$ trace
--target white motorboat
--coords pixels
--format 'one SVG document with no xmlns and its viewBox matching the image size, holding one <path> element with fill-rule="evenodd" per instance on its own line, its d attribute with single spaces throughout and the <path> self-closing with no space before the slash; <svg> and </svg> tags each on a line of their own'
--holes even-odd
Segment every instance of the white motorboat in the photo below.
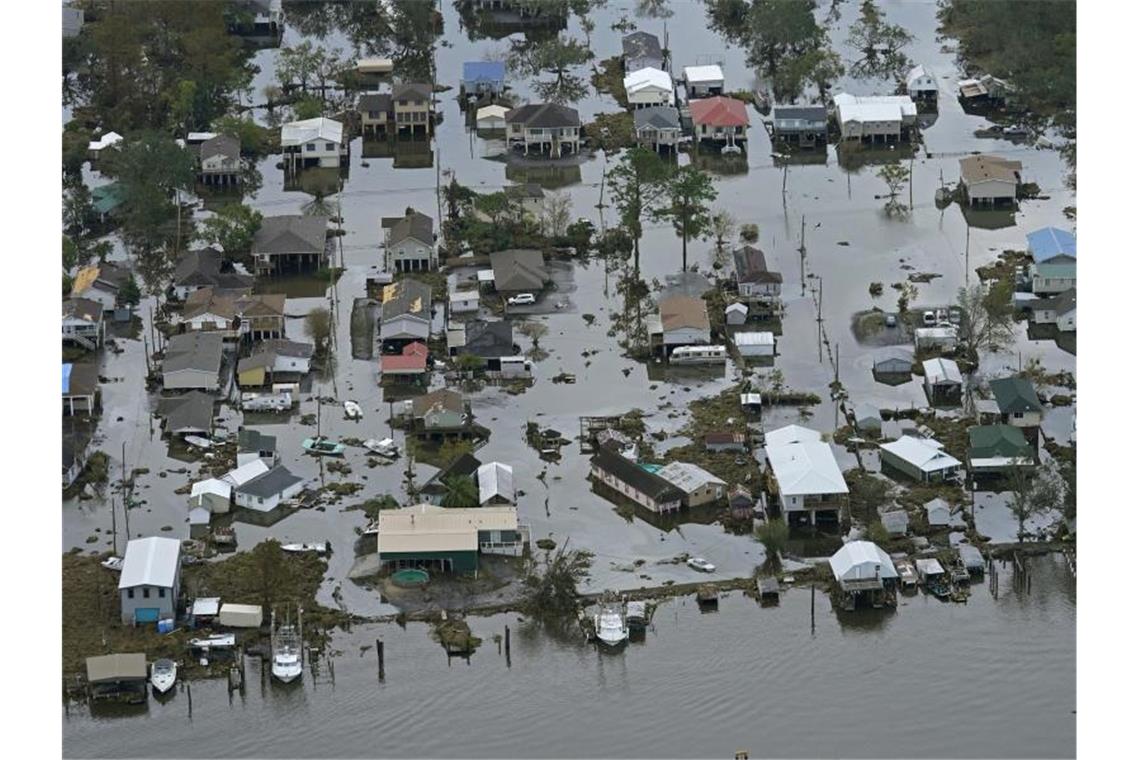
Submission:
<svg viewBox="0 0 1140 760">
<path fill-rule="evenodd" d="M 114 572 L 121 572 L 123 564 L 123 558 L 116 556 L 111 556 L 101 561 L 101 566 Z"/>
<path fill-rule="evenodd" d="M 172 660 L 164 658 L 155 661 L 151 665 L 150 681 L 151 685 L 158 694 L 166 694 L 174 685 L 177 678 L 177 673 L 178 665 Z"/>
<path fill-rule="evenodd" d="M 208 449 L 213 447 L 215 442 L 210 439 L 201 436 L 191 435 L 187 435 L 182 439 L 189 445 L 198 448 Z"/>
<path fill-rule="evenodd" d="M 363 411 L 359 404 L 356 401 L 348 400 L 343 403 L 346 418 L 356 420 L 363 418 Z"/>
<path fill-rule="evenodd" d="M 189 644 L 190 648 L 205 650 L 221 648 L 231 648 L 235 646 L 236 642 L 236 636 L 232 633 L 227 634 L 213 634 L 205 637 L 190 639 Z"/>
<path fill-rule="evenodd" d="M 616 648 L 625 644 L 629 637 L 629 628 L 620 602 L 601 602 L 599 612 L 595 614 L 595 630 L 598 641 L 607 646 Z"/>
<path fill-rule="evenodd" d="M 327 547 L 325 543 L 290 543 L 281 545 L 281 551 L 297 553 L 312 552 L 323 555 L 326 551 Z"/>
<path fill-rule="evenodd" d="M 302 674 L 301 653 L 301 643 L 296 627 L 287 624 L 282 626 L 275 634 L 272 656 L 272 675 L 283 683 L 290 683 L 298 678 Z"/>
<path fill-rule="evenodd" d="M 382 439 L 368 439 L 363 443 L 363 447 L 369 452 L 377 455 L 391 458 L 395 458 L 399 456 L 399 450 L 392 438 L 384 438 Z"/>
</svg>

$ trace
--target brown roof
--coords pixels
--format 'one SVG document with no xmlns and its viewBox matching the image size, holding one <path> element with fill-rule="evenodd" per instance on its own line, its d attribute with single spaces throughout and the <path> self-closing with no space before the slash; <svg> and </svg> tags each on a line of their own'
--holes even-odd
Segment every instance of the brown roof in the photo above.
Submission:
<svg viewBox="0 0 1140 760">
<path fill-rule="evenodd" d="M 701 298 L 686 296 L 674 296 L 663 300 L 660 304 L 660 311 L 662 328 L 667 331 L 684 328 L 709 329 L 710 324 L 705 303 Z"/>
<path fill-rule="evenodd" d="M 440 389 L 415 398 L 412 403 L 414 417 L 422 417 L 433 409 L 440 408 L 458 413 L 464 413 L 464 404 L 462 395 L 449 389 Z"/>
<path fill-rule="evenodd" d="M 967 184 L 971 184 L 991 180 L 996 180 L 1017 183 L 1022 166 L 1020 162 L 987 155 L 976 155 L 960 159 L 960 170 L 962 178 Z"/>
<path fill-rule="evenodd" d="M 95 301 L 89 299 L 76 297 L 64 300 L 62 304 L 62 317 L 72 317 L 90 322 L 99 322 L 102 318 L 102 305 Z"/>
<path fill-rule="evenodd" d="M 213 287 L 206 287 L 190 293 L 185 300 L 182 315 L 185 320 L 204 314 L 210 313 L 229 318 L 240 315 L 247 316 L 278 316 L 284 314 L 286 296 L 282 294 L 236 295 L 217 292 Z"/>
<path fill-rule="evenodd" d="M 743 433 L 721 432 L 714 432 L 706 435 L 704 439 L 706 444 L 742 444 L 746 441 Z"/>
</svg>

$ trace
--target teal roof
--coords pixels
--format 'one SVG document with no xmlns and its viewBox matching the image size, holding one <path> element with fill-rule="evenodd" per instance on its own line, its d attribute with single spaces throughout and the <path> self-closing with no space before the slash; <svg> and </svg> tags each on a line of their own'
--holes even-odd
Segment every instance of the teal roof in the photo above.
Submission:
<svg viewBox="0 0 1140 760">
<path fill-rule="evenodd" d="M 1038 399 L 1035 389 L 1030 381 L 1022 377 L 1015 376 L 1005 378 L 995 379 L 990 382 L 990 388 L 998 405 L 1000 411 L 1004 414 L 1019 412 L 1041 412 L 1043 409 Z"/>
<path fill-rule="evenodd" d="M 91 191 L 93 206 L 98 213 L 103 214 L 110 213 L 120 206 L 123 202 L 123 192 L 122 187 L 118 182 L 114 182 L 95 188 Z"/>
<path fill-rule="evenodd" d="M 977 426 L 969 429 L 969 455 L 971 459 L 981 459 L 997 457 L 1028 457 L 1032 455 L 1032 450 L 1023 433 L 1019 428 L 1004 424 Z"/>
</svg>

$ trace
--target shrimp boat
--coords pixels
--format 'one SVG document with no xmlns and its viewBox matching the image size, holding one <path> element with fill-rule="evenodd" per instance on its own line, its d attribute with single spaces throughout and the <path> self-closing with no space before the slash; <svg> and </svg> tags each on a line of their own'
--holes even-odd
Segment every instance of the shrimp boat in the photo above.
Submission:
<svg viewBox="0 0 1140 760">
<path fill-rule="evenodd" d="M 272 675 L 281 682 L 288 684 L 297 679 L 302 674 L 301 651 L 301 640 L 297 628 L 290 624 L 285 624 L 275 632 L 272 649 Z"/>
<path fill-rule="evenodd" d="M 594 621 L 595 632 L 597 640 L 607 647 L 616 648 L 623 646 L 629 640 L 629 627 L 621 603 L 613 599 L 599 603 L 599 611 L 595 614 Z"/>
<path fill-rule="evenodd" d="M 150 683 L 153 689 L 160 695 L 169 692 L 175 684 L 177 677 L 177 664 L 172 660 L 165 658 L 157 660 L 151 664 Z"/>
<path fill-rule="evenodd" d="M 308 453 L 320 456 L 341 456 L 345 449 L 345 445 L 323 436 L 317 436 L 304 439 L 302 443 L 303 449 Z"/>
</svg>

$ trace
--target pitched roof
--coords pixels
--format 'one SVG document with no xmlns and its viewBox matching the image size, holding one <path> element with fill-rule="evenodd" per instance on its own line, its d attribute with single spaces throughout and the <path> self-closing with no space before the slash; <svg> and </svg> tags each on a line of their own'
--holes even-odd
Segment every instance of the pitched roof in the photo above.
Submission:
<svg viewBox="0 0 1140 760">
<path fill-rule="evenodd" d="M 178 571 L 181 549 L 181 542 L 175 538 L 152 537 L 129 540 L 125 553 L 118 588 L 125 589 L 145 585 L 168 588 L 173 587 Z"/>
<path fill-rule="evenodd" d="M 397 355 L 383 355 L 380 361 L 381 373 L 390 373 L 425 372 L 427 364 L 428 348 L 422 342 L 413 342 L 404 346 L 401 353 Z"/>
<path fill-rule="evenodd" d="M 392 100 L 430 100 L 432 93 L 432 86 L 427 83 L 406 82 L 393 85 Z"/>
<path fill-rule="evenodd" d="M 256 497 L 266 498 L 278 495 L 288 488 L 304 480 L 300 477 L 295 475 L 283 466 L 279 465 L 249 480 L 237 487 L 236 492 Z"/>
<path fill-rule="evenodd" d="M 542 251 L 535 249 L 511 249 L 490 253 L 490 260 L 494 275 L 496 289 L 505 291 L 516 290 L 541 290 L 549 278 Z"/>
<path fill-rule="evenodd" d="M 908 73 L 906 77 L 906 82 L 908 87 L 912 86 L 922 78 L 931 77 L 923 65 L 920 64 L 913 67 Z"/>
<path fill-rule="evenodd" d="M 763 251 L 755 246 L 745 245 L 734 250 L 733 255 L 737 281 L 752 283 L 782 283 L 782 274 L 778 272 L 769 270 Z"/>
<path fill-rule="evenodd" d="M 269 467 L 265 462 L 260 459 L 255 459 L 243 465 L 236 467 L 225 474 L 221 479 L 226 482 L 235 487 L 239 487 L 253 479 L 269 471 Z"/>
<path fill-rule="evenodd" d="M 318 139 L 341 144 L 343 136 L 343 126 L 340 122 L 323 117 L 309 119 L 285 123 L 281 126 L 280 141 L 283 147 L 297 146 Z"/>
<path fill-rule="evenodd" d="M 505 78 L 506 67 L 504 61 L 469 61 L 463 63 L 462 78 L 464 82 L 479 82 L 483 81 L 500 82 Z"/>
<path fill-rule="evenodd" d="M 145 680 L 147 676 L 147 662 L 145 653 L 118 653 L 102 656 L 90 657 L 86 658 L 86 667 L 87 681 L 92 684 L 103 682 L 126 680 Z"/>
<path fill-rule="evenodd" d="M 240 141 L 231 135 L 219 134 L 202 142 L 198 149 L 200 158 L 204 159 L 220 155 L 228 159 L 235 160 L 240 159 L 241 149 Z"/>
<path fill-rule="evenodd" d="M 815 106 L 774 106 L 772 112 L 773 125 L 777 129 L 793 129 L 803 126 L 803 123 L 817 124 L 821 123 L 826 124 L 827 118 L 827 108 L 821 105 Z"/>
<path fill-rule="evenodd" d="M 161 369 L 166 373 L 189 369 L 205 371 L 219 371 L 223 352 L 223 338 L 221 334 L 210 332 L 198 332 L 173 335 L 168 342 Z"/>
<path fill-rule="evenodd" d="M 895 578 L 899 577 L 895 566 L 887 553 L 873 542 L 860 540 L 848 542 L 829 558 L 829 564 L 836 580 L 842 582 Z"/>
<path fill-rule="evenodd" d="M 192 483 L 190 495 L 193 498 L 208 494 L 219 496 L 226 500 L 230 499 L 232 491 L 232 486 L 228 483 L 215 477 L 202 480 Z"/>
<path fill-rule="evenodd" d="M 765 433 L 765 447 L 788 445 L 792 443 L 813 442 L 822 442 L 822 434 L 816 430 L 797 425 L 791 424 L 772 431 Z"/>
<path fill-rule="evenodd" d="M 392 111 L 392 95 L 389 93 L 368 93 L 360 96 L 357 105 L 357 110 L 361 112 L 378 112 L 387 113 Z"/>
<path fill-rule="evenodd" d="M 634 124 L 636 130 L 651 128 L 660 130 L 669 129 L 680 130 L 680 118 L 676 107 L 660 105 L 637 109 L 634 112 Z"/>
<path fill-rule="evenodd" d="M 464 452 L 447 467 L 436 472 L 424 485 L 420 490 L 421 493 L 442 493 L 446 491 L 443 481 L 455 476 L 464 477 L 472 477 L 483 463 L 471 454 Z"/>
<path fill-rule="evenodd" d="M 314 346 L 309 343 L 288 340 L 286 339 L 273 339 L 264 341 L 260 345 L 260 350 L 270 353 L 277 356 L 285 356 L 299 358 L 311 358 L 314 352 Z"/>
<path fill-rule="evenodd" d="M 636 31 L 622 37 L 622 48 L 623 56 L 627 58 L 651 57 L 662 58 L 662 52 L 661 43 L 656 35 L 643 31 Z"/>
<path fill-rule="evenodd" d="M 1054 227 L 1047 227 L 1028 233 L 1026 237 L 1028 250 L 1036 263 L 1044 263 L 1058 256 L 1076 257 L 1076 243 L 1075 236 L 1070 232 Z"/>
<path fill-rule="evenodd" d="M 106 184 L 94 188 L 91 192 L 92 207 L 100 214 L 106 214 L 112 212 L 124 202 L 124 186 L 115 180 Z"/>
<path fill-rule="evenodd" d="M 720 127 L 727 127 L 748 126 L 749 118 L 743 101 L 723 96 L 714 97 L 690 101 L 690 113 L 694 124 L 704 124 Z"/>
<path fill-rule="evenodd" d="M 689 296 L 673 296 L 660 302 L 659 308 L 662 327 L 664 331 L 669 331 L 686 328 L 708 330 L 710 326 L 706 305 L 703 299 Z"/>
<path fill-rule="evenodd" d="M 392 217 L 382 218 L 381 226 L 388 230 L 387 239 L 387 245 L 396 245 L 409 237 L 429 246 L 434 245 L 434 219 L 418 211 L 412 210 L 401 217 Z"/>
<path fill-rule="evenodd" d="M 1028 379 L 1018 376 L 990 380 L 990 389 L 1002 414 L 1021 412 L 1042 412 L 1043 408 L 1032 383 Z"/>
<path fill-rule="evenodd" d="M 673 81 L 671 76 L 663 70 L 653 67 L 644 67 L 629 73 L 623 79 L 623 86 L 627 94 L 636 92 L 650 87 L 654 87 L 665 90 L 671 93 L 673 88 Z"/>
<path fill-rule="evenodd" d="M 777 445 L 766 445 L 769 463 L 779 485 L 780 492 L 782 496 L 848 493 L 848 488 L 829 445 L 820 441 L 808 441 Z"/>
<path fill-rule="evenodd" d="M 916 467 L 922 471 L 928 473 L 955 467 L 959 467 L 962 463 L 942 450 L 942 444 L 932 439 L 923 439 L 905 435 L 897 440 L 881 445 L 881 449 Z"/>
<path fill-rule="evenodd" d="M 62 318 L 72 318 L 94 323 L 101 321 L 103 316 L 102 304 L 86 298 L 76 297 L 65 299 L 62 303 Z"/>
<path fill-rule="evenodd" d="M 183 395 L 159 399 L 158 413 L 165 418 L 165 424 L 167 431 L 172 433 L 208 431 L 212 429 L 215 397 L 211 395 L 195 389 Z"/>
<path fill-rule="evenodd" d="M 504 119 L 510 109 L 499 105 L 488 105 L 478 109 L 476 113 L 476 122 L 483 121 L 487 119 Z"/>
<path fill-rule="evenodd" d="M 657 476 L 665 480 L 683 492 L 688 494 L 706 485 L 716 485 L 727 486 L 727 483 L 711 473 L 697 465 L 685 462 L 670 462 L 656 472 Z"/>
<path fill-rule="evenodd" d="M 283 215 L 264 218 L 252 242 L 251 251 L 254 255 L 263 254 L 323 254 L 325 250 L 328 222 L 328 218 L 322 216 Z"/>
<path fill-rule="evenodd" d="M 714 65 L 701 65 L 687 66 L 683 68 L 683 76 L 686 81 L 690 83 L 701 82 L 723 82 L 724 76 L 721 66 L 713 64 Z"/>
<path fill-rule="evenodd" d="M 1063 292 L 1056 294 L 1050 297 L 1036 300 L 1031 303 L 1034 310 L 1050 310 L 1055 312 L 1060 315 L 1065 314 L 1075 309 L 1076 292 L 1076 288 L 1071 288 Z"/>
<path fill-rule="evenodd" d="M 566 106 L 550 103 L 540 103 L 520 106 L 509 111 L 505 114 L 505 118 L 508 123 L 520 123 L 530 128 L 580 127 L 580 118 L 577 110 Z"/>
<path fill-rule="evenodd" d="M 603 470 L 643 494 L 657 501 L 670 501 L 680 499 L 683 495 L 680 490 L 667 481 L 608 448 L 600 448 L 590 460 L 591 465 Z"/>
<path fill-rule="evenodd" d="M 479 320 L 473 320 L 466 323 L 466 336 L 463 352 L 486 358 L 497 358 L 511 355 L 514 351 L 512 323 L 508 320 L 491 321 Z"/>
<path fill-rule="evenodd" d="M 62 368 L 62 396 L 89 396 L 94 394 L 98 387 L 99 380 L 98 367 L 93 363 L 63 363 Z"/>
<path fill-rule="evenodd" d="M 412 316 L 425 320 L 431 320 L 431 287 L 417 280 L 405 278 L 384 287 L 382 291 L 381 302 L 382 320 L 386 321 L 402 316 Z"/>
<path fill-rule="evenodd" d="M 515 492 L 513 480 L 513 468 L 509 465 L 497 461 L 479 465 L 476 475 L 479 491 L 479 503 L 484 504 L 493 498 L 499 497 L 514 503 L 515 497 Z"/>
<path fill-rule="evenodd" d="M 209 248 L 189 250 L 179 258 L 173 273 L 173 283 L 177 286 L 213 286 L 219 289 L 230 290 L 251 289 L 255 280 L 252 276 L 238 273 L 234 271 L 222 272 L 224 260 L 222 252 Z"/>
<path fill-rule="evenodd" d="M 73 283 L 71 296 L 80 296 L 89 289 L 93 287 L 109 292 L 117 292 L 131 277 L 130 271 L 124 268 L 107 262 L 97 265 L 93 265 L 81 268 L 77 273 Z"/>
<path fill-rule="evenodd" d="M 849 93 L 839 93 L 833 97 L 839 123 L 877 121 L 900 121 L 917 117 L 917 106 L 910 97 L 905 95 L 871 96 L 856 96 Z"/>
<path fill-rule="evenodd" d="M 255 429 L 244 428 L 239 431 L 238 440 L 238 452 L 246 452 L 276 451 L 276 437 L 265 434 Z"/>
<path fill-rule="evenodd" d="M 923 372 L 929 384 L 962 384 L 963 380 L 959 367 L 954 360 L 938 357 L 923 361 Z"/>
<path fill-rule="evenodd" d="M 444 388 L 414 398 L 412 402 L 413 416 L 422 417 L 431 411 L 444 410 L 462 414 L 465 410 L 464 400 L 462 395 L 452 390 Z"/>
<path fill-rule="evenodd" d="M 963 180 L 967 185 L 992 180 L 1013 183 L 1019 182 L 1019 174 L 1023 165 L 1018 161 L 1010 160 L 988 155 L 975 155 L 966 157 L 960 159 L 960 172 Z"/>
<path fill-rule="evenodd" d="M 970 427 L 968 433 L 970 447 L 969 454 L 972 459 L 996 457 L 1026 457 L 1031 456 L 1032 450 L 1021 429 L 1007 424 L 989 425 Z"/>
</svg>

